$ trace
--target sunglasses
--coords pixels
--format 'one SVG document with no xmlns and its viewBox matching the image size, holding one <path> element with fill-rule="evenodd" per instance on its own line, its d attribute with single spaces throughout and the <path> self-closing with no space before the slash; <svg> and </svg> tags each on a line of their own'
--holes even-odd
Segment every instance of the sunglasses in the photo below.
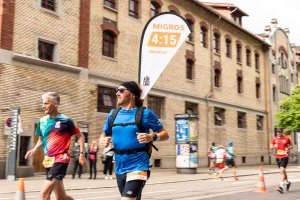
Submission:
<svg viewBox="0 0 300 200">
<path fill-rule="evenodd" d="M 118 92 L 120 92 L 122 95 L 124 91 L 128 89 L 125 88 L 117 88 L 116 90 L 116 94 Z"/>
</svg>

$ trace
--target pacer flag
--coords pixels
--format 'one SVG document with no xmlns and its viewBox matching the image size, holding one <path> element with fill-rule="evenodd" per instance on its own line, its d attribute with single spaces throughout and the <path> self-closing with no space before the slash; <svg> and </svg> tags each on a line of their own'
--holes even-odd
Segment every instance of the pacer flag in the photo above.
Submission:
<svg viewBox="0 0 300 200">
<path fill-rule="evenodd" d="M 177 51 L 182 44 L 190 33 L 190 30 L 187 23 L 184 18 L 174 13 L 169 12 L 165 12 L 154 16 L 148 21 L 143 31 L 141 39 L 140 51 L 139 70 L 139 81 L 143 90 L 141 98 L 144 99 L 160 75 Z"/>
</svg>

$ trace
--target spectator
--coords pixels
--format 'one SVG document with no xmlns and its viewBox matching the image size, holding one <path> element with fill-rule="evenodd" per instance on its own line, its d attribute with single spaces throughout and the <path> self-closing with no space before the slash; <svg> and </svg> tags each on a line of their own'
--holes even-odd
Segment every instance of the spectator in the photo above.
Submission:
<svg viewBox="0 0 300 200">
<path fill-rule="evenodd" d="M 75 148 L 73 152 L 73 166 L 74 164 L 73 168 L 72 179 L 74 179 L 76 174 L 78 168 L 78 178 L 81 178 L 82 171 L 82 167 L 79 162 L 80 152 L 80 147 L 77 142 L 76 144 L 75 142 Z"/>
<path fill-rule="evenodd" d="M 88 150 L 89 156 L 89 167 L 90 175 L 89 179 L 92 179 L 93 171 L 94 173 L 94 179 L 96 179 L 97 171 L 97 155 L 98 149 L 97 142 L 95 141 L 93 141 L 89 148 L 89 152 Z"/>
</svg>

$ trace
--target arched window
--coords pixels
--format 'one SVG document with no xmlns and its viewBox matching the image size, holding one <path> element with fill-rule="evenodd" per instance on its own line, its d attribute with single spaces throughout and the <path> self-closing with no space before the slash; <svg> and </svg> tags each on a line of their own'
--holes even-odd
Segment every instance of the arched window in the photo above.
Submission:
<svg viewBox="0 0 300 200">
<path fill-rule="evenodd" d="M 187 18 L 187 22 L 191 32 L 188 37 L 190 42 L 193 42 L 194 40 L 194 22 L 192 20 L 188 19 Z"/>
<path fill-rule="evenodd" d="M 259 77 L 256 77 L 255 87 L 256 89 L 256 97 L 258 100 L 261 96 L 261 90 L 260 92 L 261 88 L 261 84 L 260 79 Z"/>
<path fill-rule="evenodd" d="M 169 11 L 177 14 L 181 14 L 180 13 L 179 9 L 175 6 L 173 5 L 169 5 L 168 7 Z"/>
<path fill-rule="evenodd" d="M 239 76 L 237 78 L 237 91 L 239 94 L 243 93 L 243 78 Z"/>
<path fill-rule="evenodd" d="M 227 37 L 225 41 L 226 45 L 226 55 L 229 59 L 230 58 L 232 57 L 231 52 L 231 47 L 232 49 L 231 44 L 231 40 L 228 38 Z"/>
<path fill-rule="evenodd" d="M 208 40 L 208 30 L 205 26 L 201 26 L 200 30 L 201 28 L 201 36 L 200 40 L 202 45 L 202 47 L 207 48 L 208 46 L 207 42 Z"/>
<path fill-rule="evenodd" d="M 102 55 L 105 56 L 109 57 L 114 58 L 115 39 L 116 37 L 114 33 L 108 30 L 104 30 L 106 31 L 103 31 L 103 38 L 102 51 Z"/>
<path fill-rule="evenodd" d="M 139 2 L 140 4 L 139 0 L 129 0 L 129 16 L 131 16 L 135 18 L 139 18 Z"/>
<path fill-rule="evenodd" d="M 246 65 L 250 67 L 251 67 L 251 51 L 248 47 L 246 50 Z"/>
<path fill-rule="evenodd" d="M 216 53 L 220 53 L 220 34 L 216 32 L 214 32 L 213 37 L 213 43 L 214 41 L 213 45 L 214 51 Z"/>
<path fill-rule="evenodd" d="M 260 64 L 259 59 L 260 61 L 259 57 L 260 57 L 258 53 L 255 53 L 255 70 L 259 72 L 260 70 Z"/>
<path fill-rule="evenodd" d="M 188 59 L 186 62 L 186 79 L 191 80 L 193 80 L 194 76 L 194 62 L 192 60 Z"/>
<path fill-rule="evenodd" d="M 159 13 L 160 13 L 161 7 L 161 6 L 158 2 L 154 1 L 151 1 L 150 10 L 150 17 L 152 17 Z"/>
<path fill-rule="evenodd" d="M 221 71 L 219 69 L 215 69 L 214 82 L 214 86 L 219 88 L 221 85 Z"/>
<path fill-rule="evenodd" d="M 237 40 L 236 47 L 236 57 L 237 55 L 236 59 L 238 60 L 235 60 L 239 63 L 243 62 L 242 61 L 242 46 L 240 42 L 238 41 Z"/>
<path fill-rule="evenodd" d="M 261 87 L 260 83 L 256 83 L 256 98 L 259 99 L 260 97 L 260 85 Z"/>
<path fill-rule="evenodd" d="M 243 93 L 243 79 L 242 70 L 237 70 L 236 77 L 237 75 L 237 80 L 236 78 L 237 82 L 237 93 L 239 94 Z"/>
</svg>

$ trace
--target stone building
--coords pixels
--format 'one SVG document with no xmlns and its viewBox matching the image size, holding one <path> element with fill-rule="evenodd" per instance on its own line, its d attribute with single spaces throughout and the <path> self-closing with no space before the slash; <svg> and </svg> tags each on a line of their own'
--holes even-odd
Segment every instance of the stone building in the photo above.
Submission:
<svg viewBox="0 0 300 200">
<path fill-rule="evenodd" d="M 270 130 L 271 135 L 274 136 L 276 135 L 275 121 L 275 114 L 280 111 L 280 102 L 285 98 L 289 97 L 291 93 L 295 86 L 299 83 L 298 79 L 297 64 L 298 63 L 297 52 L 295 44 L 291 43 L 289 39 L 289 28 L 282 28 L 278 26 L 277 18 L 272 18 L 270 25 L 265 26 L 265 32 L 262 34 L 260 34 L 264 40 L 271 44 L 270 60 L 269 67 L 269 76 L 267 79 L 269 82 L 269 87 L 268 92 L 270 96 L 267 106 L 269 106 Z M 291 133 L 290 137 L 293 142 L 294 146 L 293 153 L 298 152 L 296 133 Z"/>
<path fill-rule="evenodd" d="M 85 134 L 88 143 L 99 138 L 107 114 L 115 105 L 115 89 L 121 82 L 129 80 L 138 80 L 139 43 L 144 26 L 153 15 L 160 12 L 174 12 L 182 16 L 187 20 L 192 32 L 160 77 L 145 100 L 145 105 L 155 111 L 168 130 L 171 138 L 166 142 L 156 144 L 160 152 L 154 152 L 152 157 L 155 167 L 168 168 L 175 168 L 176 156 L 175 143 L 176 139 L 174 114 L 189 113 L 198 114 L 198 166 L 207 166 L 207 150 L 211 142 L 226 145 L 228 141 L 233 141 L 236 149 L 238 165 L 270 163 L 269 140 L 272 127 L 269 118 L 270 88 L 269 55 L 270 44 L 242 27 L 242 17 L 248 15 L 232 4 L 225 17 L 210 5 L 206 5 L 196 0 L 183 1 L 167 0 L 130 0 L 126 1 L 110 0 L 97 1 L 89 0 L 6 0 L 0 6 L 1 13 L 0 30 L 0 163 L 0 177 L 4 178 L 7 153 L 8 136 L 4 133 L 5 126 L 4 121 L 9 117 L 11 108 L 20 107 L 23 132 L 20 136 L 17 163 L 19 176 L 26 172 L 36 172 L 43 171 L 40 163 L 43 158 L 42 152 L 37 153 L 34 158 L 27 161 L 23 159 L 24 153 L 33 146 L 36 139 L 34 134 L 37 120 L 44 115 L 41 109 L 40 96 L 47 91 L 57 91 L 62 97 L 60 111 L 72 117 Z"/>
</svg>

